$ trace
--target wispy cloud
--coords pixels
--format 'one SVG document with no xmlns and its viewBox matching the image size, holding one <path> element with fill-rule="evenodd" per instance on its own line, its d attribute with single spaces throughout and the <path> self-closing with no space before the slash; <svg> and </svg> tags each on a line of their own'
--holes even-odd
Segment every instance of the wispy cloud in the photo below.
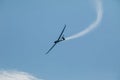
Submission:
<svg viewBox="0 0 120 80">
<path fill-rule="evenodd" d="M 0 71 L 0 80 L 42 80 L 44 79 L 40 79 L 33 76 L 28 73 L 24 72 L 16 71 Z"/>
</svg>

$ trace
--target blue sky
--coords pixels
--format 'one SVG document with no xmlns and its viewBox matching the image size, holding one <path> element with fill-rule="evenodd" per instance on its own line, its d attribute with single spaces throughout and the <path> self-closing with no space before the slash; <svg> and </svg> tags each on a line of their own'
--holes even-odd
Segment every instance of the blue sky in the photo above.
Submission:
<svg viewBox="0 0 120 80">
<path fill-rule="evenodd" d="M 81 31 L 88 27 L 96 18 L 96 12 L 93 4 L 93 0 L 0 0 L 0 70 L 17 70 L 27 72 L 35 75 L 41 78 L 41 77 L 45 80 L 102 80 L 120 80 L 120 36 L 119 38 L 120 30 L 120 2 L 117 0 L 102 0 L 103 6 L 103 17 L 101 22 L 97 28 L 88 34 L 82 37 L 76 39 L 63 42 L 59 44 L 51 51 L 49 55 L 43 55 L 53 44 L 54 40 L 56 40 L 60 33 L 65 23 L 67 26 L 65 33 L 65 37 L 72 35 Z"/>
</svg>

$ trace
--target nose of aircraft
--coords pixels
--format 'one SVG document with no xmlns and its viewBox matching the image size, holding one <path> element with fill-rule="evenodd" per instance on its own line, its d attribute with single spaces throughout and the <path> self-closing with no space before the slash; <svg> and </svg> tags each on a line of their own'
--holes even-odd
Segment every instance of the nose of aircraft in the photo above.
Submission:
<svg viewBox="0 0 120 80">
<path fill-rule="evenodd" d="M 54 41 L 54 43 L 57 43 L 59 41 Z"/>
</svg>

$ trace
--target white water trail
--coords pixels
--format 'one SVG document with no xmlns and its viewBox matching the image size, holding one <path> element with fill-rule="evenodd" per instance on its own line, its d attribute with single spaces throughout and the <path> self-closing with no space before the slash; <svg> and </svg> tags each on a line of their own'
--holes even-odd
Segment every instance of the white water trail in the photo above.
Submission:
<svg viewBox="0 0 120 80">
<path fill-rule="evenodd" d="M 89 26 L 84 30 L 76 34 L 66 38 L 66 40 L 69 40 L 81 37 L 85 35 L 94 29 L 98 26 L 102 19 L 103 11 L 102 4 L 101 0 L 95 0 L 96 9 L 97 13 L 97 19 Z"/>
</svg>

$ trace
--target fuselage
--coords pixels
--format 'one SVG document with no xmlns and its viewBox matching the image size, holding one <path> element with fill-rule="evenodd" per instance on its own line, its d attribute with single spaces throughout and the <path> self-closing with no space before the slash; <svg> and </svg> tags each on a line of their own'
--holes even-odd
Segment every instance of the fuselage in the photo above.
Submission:
<svg viewBox="0 0 120 80">
<path fill-rule="evenodd" d="M 54 41 L 54 43 L 57 43 L 65 40 L 65 38 L 63 37 L 59 40 Z"/>
<path fill-rule="evenodd" d="M 62 41 L 64 40 L 58 40 L 54 41 L 54 43 L 57 43 Z"/>
</svg>

